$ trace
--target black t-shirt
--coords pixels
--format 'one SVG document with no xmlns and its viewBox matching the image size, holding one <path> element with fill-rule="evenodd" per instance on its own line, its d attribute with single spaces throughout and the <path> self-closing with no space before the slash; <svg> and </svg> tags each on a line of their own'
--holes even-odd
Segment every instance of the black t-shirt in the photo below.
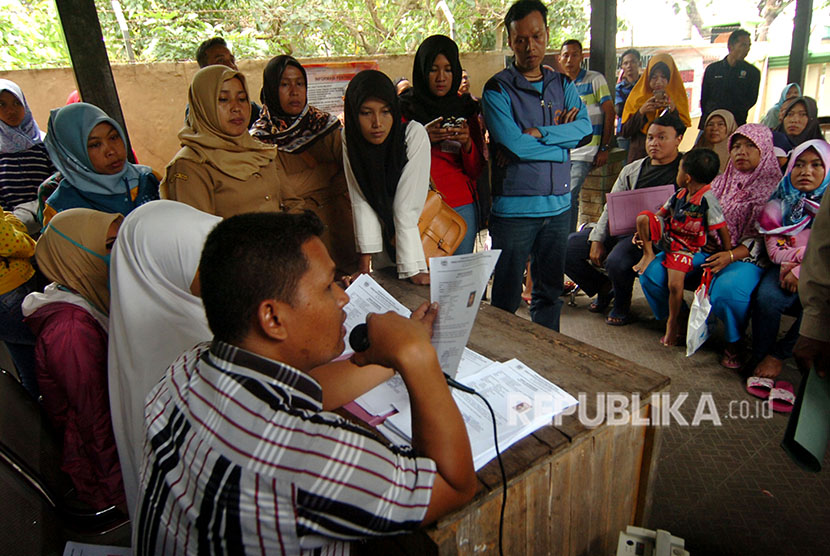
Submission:
<svg viewBox="0 0 830 556">
<path fill-rule="evenodd" d="M 676 185 L 676 177 L 680 162 L 683 154 L 679 153 L 675 160 L 667 164 L 661 165 L 651 165 L 651 158 L 647 158 L 642 165 L 635 184 L 634 189 L 639 189 L 670 184 Z"/>
</svg>

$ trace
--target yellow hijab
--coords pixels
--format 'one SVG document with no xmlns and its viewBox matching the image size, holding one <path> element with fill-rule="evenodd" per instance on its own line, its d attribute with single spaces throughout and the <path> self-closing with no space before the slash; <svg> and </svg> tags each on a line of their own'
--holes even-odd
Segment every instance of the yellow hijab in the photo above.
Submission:
<svg viewBox="0 0 830 556">
<path fill-rule="evenodd" d="M 656 53 L 649 61 L 645 72 L 633 88 L 625 104 L 621 121 L 625 122 L 642 107 L 645 102 L 653 96 L 654 92 L 648 83 L 652 70 L 657 63 L 663 62 L 670 70 L 670 79 L 665 90 L 668 96 L 676 104 L 678 116 L 687 127 L 691 127 L 691 121 L 687 97 L 681 76 L 672 57 L 666 53 Z M 646 133 L 649 126 L 657 116 L 657 111 L 648 114 L 646 123 L 641 132 Z"/>
<path fill-rule="evenodd" d="M 267 145 L 255 139 L 247 132 L 237 136 L 231 136 L 222 131 L 219 123 L 218 110 L 219 93 L 224 82 L 234 78 L 239 78 L 247 95 L 248 89 L 244 74 L 221 65 L 213 65 L 202 69 L 194 75 L 189 91 L 189 114 L 185 125 L 178 134 L 182 148 L 175 156 L 170 164 L 179 159 L 187 159 L 199 163 L 207 163 L 222 172 L 232 177 L 243 181 L 248 179 L 276 158 L 277 150 L 275 146 Z"/>
<path fill-rule="evenodd" d="M 116 213 L 107 213 L 85 208 L 71 208 L 56 214 L 51 220 L 36 244 L 35 256 L 38 266 L 47 278 L 77 293 L 106 315 L 109 313 L 110 297 L 108 284 L 109 270 L 109 254 L 106 246 L 108 229 L 114 221 L 123 221 L 123 215 Z"/>
</svg>

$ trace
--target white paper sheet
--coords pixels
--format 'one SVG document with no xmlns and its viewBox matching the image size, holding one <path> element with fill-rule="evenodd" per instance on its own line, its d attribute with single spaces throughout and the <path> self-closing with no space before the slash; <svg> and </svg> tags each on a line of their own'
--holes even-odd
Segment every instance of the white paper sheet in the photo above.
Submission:
<svg viewBox="0 0 830 556">
<path fill-rule="evenodd" d="M 346 346 L 340 358 L 354 353 L 349 344 L 349 336 L 355 326 L 366 321 L 368 313 L 384 313 L 393 311 L 405 317 L 411 316 L 411 311 L 399 302 L 372 278 L 368 275 L 362 273 L 346 290 L 351 299 L 344 309 L 347 316 L 344 324 L 346 328 Z"/>
<path fill-rule="evenodd" d="M 488 400 L 494 411 L 497 423 L 499 448 L 502 452 L 519 440 L 551 422 L 554 416 L 578 402 L 575 398 L 516 359 L 503 363 L 493 363 L 477 373 L 466 377 L 462 383 L 473 388 Z M 492 418 L 485 404 L 476 396 L 452 389 L 452 394 L 465 422 L 476 470 L 480 469 L 496 456 Z M 412 429 L 408 398 L 404 400 L 398 395 L 395 405 L 398 413 L 387 418 L 385 425 L 393 429 L 399 437 L 411 439 Z M 375 388 L 385 390 L 386 383 Z"/>
<path fill-rule="evenodd" d="M 462 355 L 470 335 L 478 311 L 482 296 L 500 254 L 501 250 L 491 250 L 475 253 L 430 259 L 430 301 L 439 303 L 439 311 L 434 327 L 432 343 L 436 350 L 441 368 L 445 373 L 454 378 L 457 374 Z"/>
</svg>

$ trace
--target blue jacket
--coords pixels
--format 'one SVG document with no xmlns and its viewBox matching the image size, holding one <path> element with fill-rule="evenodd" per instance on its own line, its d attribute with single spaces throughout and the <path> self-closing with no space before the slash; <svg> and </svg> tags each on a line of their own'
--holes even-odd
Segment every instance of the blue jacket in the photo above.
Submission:
<svg viewBox="0 0 830 556">
<path fill-rule="evenodd" d="M 505 168 L 493 167 L 492 183 L 494 196 L 539 196 L 568 194 L 570 190 L 570 167 L 569 150 L 579 145 L 581 141 L 593 133 L 586 108 L 579 97 L 577 90 L 565 76 L 543 67 L 542 72 L 541 92 L 512 65 L 492 77 L 485 86 L 483 101 L 485 118 L 495 149 L 502 149 L 512 162 Z M 559 125 L 555 122 L 560 115 L 573 107 L 579 107 L 579 113 L 574 122 Z M 536 127 L 543 136 L 539 139 L 521 132 L 530 127 Z"/>
</svg>

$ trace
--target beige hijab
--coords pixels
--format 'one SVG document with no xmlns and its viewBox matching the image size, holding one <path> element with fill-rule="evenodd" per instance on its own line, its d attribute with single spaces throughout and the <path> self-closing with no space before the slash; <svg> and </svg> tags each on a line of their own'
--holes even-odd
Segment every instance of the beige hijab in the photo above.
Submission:
<svg viewBox="0 0 830 556">
<path fill-rule="evenodd" d="M 694 148 L 708 148 L 716 152 L 719 158 L 720 162 L 719 174 L 724 172 L 729 161 L 729 138 L 737 128 L 737 124 L 734 117 L 730 111 L 723 109 L 718 109 L 709 114 L 705 123 L 708 123 L 713 117 L 718 116 L 722 118 L 726 125 L 726 134 L 724 140 L 716 144 L 709 143 L 705 138 L 705 133 L 701 134 Z"/>
<path fill-rule="evenodd" d="M 228 135 L 221 130 L 217 111 L 219 95 L 223 83 L 233 78 L 239 78 L 247 95 L 248 89 L 244 74 L 221 65 L 213 65 L 202 69 L 194 75 L 189 91 L 189 114 L 185 125 L 178 134 L 182 148 L 174 157 L 170 164 L 179 159 L 187 159 L 199 163 L 207 163 L 224 173 L 239 180 L 247 180 L 276 158 L 277 151 L 276 147 L 259 142 L 246 132 L 238 136 Z"/>
<path fill-rule="evenodd" d="M 108 264 L 108 252 L 106 247 L 107 233 L 111 224 L 116 221 L 122 221 L 124 217 L 118 213 L 107 213 L 85 208 L 72 208 L 56 214 L 50 221 L 37 243 L 35 257 L 39 267 L 47 278 L 76 292 L 104 314 L 109 314 L 110 298 L 108 286 L 109 269 Z"/>
</svg>

